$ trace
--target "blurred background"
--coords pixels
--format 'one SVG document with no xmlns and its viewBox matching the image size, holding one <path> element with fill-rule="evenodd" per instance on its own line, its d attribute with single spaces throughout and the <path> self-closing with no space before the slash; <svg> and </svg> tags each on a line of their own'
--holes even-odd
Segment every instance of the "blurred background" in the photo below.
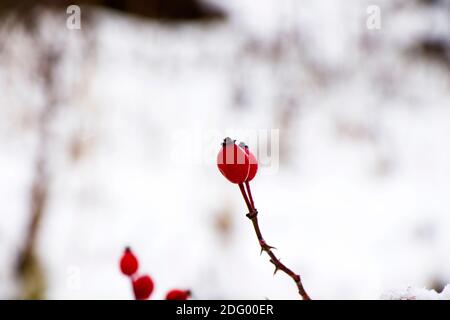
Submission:
<svg viewBox="0 0 450 320">
<path fill-rule="evenodd" d="M 191 288 L 196 299 L 297 299 L 296 286 L 283 274 L 274 275 L 267 256 L 261 255 L 238 188 L 225 181 L 215 166 L 215 156 L 222 138 L 230 133 L 279 129 L 276 172 L 259 174 L 251 184 L 263 233 L 283 262 L 302 275 L 304 286 L 313 299 L 377 299 L 408 287 L 433 289 L 440 293 L 450 278 L 450 0 L 349 0 L 345 1 L 321 0 L 169 0 L 3 1 L 0 10 L 0 299 L 132 299 L 129 281 L 119 272 L 118 261 L 126 244 L 132 247 L 141 260 L 141 271 L 149 273 L 156 283 L 153 298 L 160 299 L 172 287 Z M 69 4 L 78 4 L 81 9 L 80 29 L 67 27 Z M 373 29 L 369 23 L 379 8 L 379 25 Z M 245 134 L 232 137 L 244 141 Z"/>
</svg>

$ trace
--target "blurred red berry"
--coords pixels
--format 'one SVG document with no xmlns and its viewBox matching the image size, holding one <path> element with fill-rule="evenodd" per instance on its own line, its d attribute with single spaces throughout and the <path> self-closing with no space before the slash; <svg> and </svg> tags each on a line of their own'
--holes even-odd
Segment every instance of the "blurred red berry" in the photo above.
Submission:
<svg viewBox="0 0 450 320">
<path fill-rule="evenodd" d="M 120 261 L 120 268 L 123 274 L 130 276 L 136 273 L 136 272 L 138 268 L 138 261 L 135 255 L 134 255 L 129 247 L 128 246 L 125 250 L 123 255 Z"/>
<path fill-rule="evenodd" d="M 249 174 L 250 167 L 249 163 L 249 159 L 245 151 L 234 143 L 236 142 L 230 138 L 226 138 L 222 144 L 222 147 L 218 154 L 217 159 L 217 164 L 220 171 L 229 181 L 233 183 L 238 184 L 245 182 Z"/>
<path fill-rule="evenodd" d="M 152 293 L 154 288 L 154 284 L 152 280 L 148 275 L 143 275 L 145 276 L 141 276 L 133 281 L 133 287 L 136 300 L 144 300 L 148 299 L 151 294 Z"/>
<path fill-rule="evenodd" d="M 189 290 L 187 290 L 173 289 L 168 292 L 166 296 L 166 300 L 186 300 L 190 297 L 191 293 Z"/>
<path fill-rule="evenodd" d="M 258 163 L 256 158 L 253 153 L 249 150 L 248 146 L 244 143 L 240 143 L 239 146 L 243 149 L 244 149 L 249 159 L 249 164 L 250 168 L 249 169 L 249 173 L 246 181 L 248 182 L 252 181 L 254 177 L 255 177 L 258 170 Z"/>
</svg>

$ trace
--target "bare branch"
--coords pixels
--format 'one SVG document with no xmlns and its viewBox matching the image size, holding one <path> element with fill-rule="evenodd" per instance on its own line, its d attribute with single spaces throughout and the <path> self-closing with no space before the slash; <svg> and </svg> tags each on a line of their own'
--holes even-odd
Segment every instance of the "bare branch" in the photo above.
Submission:
<svg viewBox="0 0 450 320">
<path fill-rule="evenodd" d="M 258 240 L 261 248 L 261 254 L 264 250 L 270 257 L 270 262 L 275 266 L 274 275 L 279 271 L 281 271 L 288 275 L 295 283 L 298 289 L 298 291 L 303 300 L 311 300 L 310 296 L 307 293 L 303 286 L 300 275 L 297 274 L 283 264 L 277 256 L 273 253 L 272 249 L 276 249 L 275 248 L 267 244 L 262 235 L 259 225 L 257 215 L 258 217 L 258 212 L 253 206 L 253 199 L 250 201 L 245 191 L 243 184 L 239 184 L 240 189 L 249 210 L 249 212 L 246 216 L 251 220 Z M 246 186 L 250 196 L 251 194 L 250 187 L 248 182 Z"/>
</svg>

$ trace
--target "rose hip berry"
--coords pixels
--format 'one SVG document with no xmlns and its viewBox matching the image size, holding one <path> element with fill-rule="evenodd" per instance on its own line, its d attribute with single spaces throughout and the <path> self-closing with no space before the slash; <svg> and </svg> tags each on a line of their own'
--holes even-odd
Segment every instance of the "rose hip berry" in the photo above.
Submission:
<svg viewBox="0 0 450 320">
<path fill-rule="evenodd" d="M 246 182 L 248 182 L 252 181 L 254 177 L 255 177 L 258 170 L 258 163 L 256 158 L 252 152 L 250 151 L 248 146 L 244 143 L 240 143 L 239 146 L 244 150 L 247 155 L 249 159 L 249 167 L 250 165 L 249 171 L 248 178 L 247 176 Z"/>
<path fill-rule="evenodd" d="M 139 265 L 138 260 L 129 247 L 126 247 L 123 255 L 120 261 L 120 268 L 123 274 L 130 276 L 136 273 Z"/>
<path fill-rule="evenodd" d="M 152 293 L 154 289 L 154 283 L 152 279 L 149 275 L 143 275 L 139 276 L 137 273 L 139 264 L 138 260 L 129 247 L 126 247 L 122 256 L 120 260 L 120 268 L 122 273 L 128 276 L 133 288 L 134 296 L 136 300 L 145 300 L 149 298 Z M 184 290 L 174 289 L 167 293 L 167 300 L 187 300 L 190 296 L 190 290 Z"/>
<path fill-rule="evenodd" d="M 225 138 L 222 144 L 222 147 L 218 154 L 217 159 L 217 164 L 220 171 L 229 181 L 233 183 L 238 184 L 242 183 L 246 181 L 249 174 L 250 167 L 249 162 L 249 158 L 245 151 L 240 147 L 235 144 L 235 141 L 229 138 Z"/>
<path fill-rule="evenodd" d="M 133 288 L 136 300 L 144 300 L 148 299 L 152 292 L 153 292 L 154 286 L 153 280 L 148 275 L 144 275 L 137 278 L 137 279 L 133 280 Z"/>
<path fill-rule="evenodd" d="M 170 291 L 169 291 L 166 296 L 166 300 L 186 300 L 190 297 L 191 293 L 190 290 L 186 290 L 174 289 Z"/>
<path fill-rule="evenodd" d="M 231 182 L 238 185 L 249 211 L 249 215 L 247 215 L 250 219 L 255 216 L 257 213 L 251 191 L 250 182 L 255 177 L 258 170 L 258 165 L 256 157 L 250 151 L 246 144 L 242 142 L 236 147 L 235 141 L 227 137 L 223 141 L 221 150 L 219 152 L 217 159 L 218 168 L 223 175 Z"/>
</svg>

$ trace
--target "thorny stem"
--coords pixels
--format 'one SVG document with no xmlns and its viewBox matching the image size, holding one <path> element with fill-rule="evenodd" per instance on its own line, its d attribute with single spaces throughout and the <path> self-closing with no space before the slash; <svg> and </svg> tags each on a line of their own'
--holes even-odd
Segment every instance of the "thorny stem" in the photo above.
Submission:
<svg viewBox="0 0 450 320">
<path fill-rule="evenodd" d="M 273 252 L 274 247 L 267 244 L 262 235 L 259 225 L 257 216 L 258 212 L 254 206 L 249 184 L 246 182 L 247 191 L 248 191 L 250 199 L 250 202 L 245 191 L 243 184 L 239 184 L 239 187 L 249 210 L 249 212 L 246 216 L 251 220 L 258 240 L 261 247 L 261 254 L 264 250 L 270 257 L 270 261 L 275 267 L 274 275 L 277 271 L 281 271 L 288 275 L 296 284 L 299 293 L 303 300 L 311 300 L 311 299 L 305 290 L 302 283 L 300 275 L 297 274 L 283 264 L 276 256 Z"/>
</svg>

